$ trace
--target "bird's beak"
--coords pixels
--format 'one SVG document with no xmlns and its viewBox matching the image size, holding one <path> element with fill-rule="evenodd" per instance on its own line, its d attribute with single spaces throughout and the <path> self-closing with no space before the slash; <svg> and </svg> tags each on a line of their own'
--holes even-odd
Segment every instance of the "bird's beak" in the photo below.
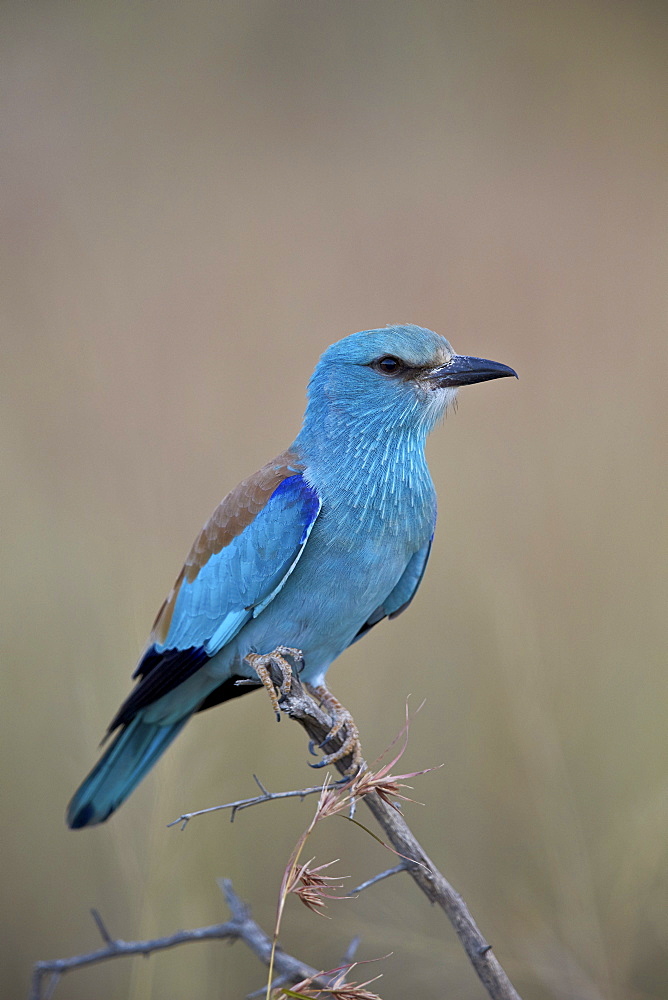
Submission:
<svg viewBox="0 0 668 1000">
<path fill-rule="evenodd" d="M 474 357 L 453 355 L 449 362 L 432 370 L 427 377 L 432 389 L 445 388 L 453 388 L 503 377 L 518 377 L 516 372 L 508 366 L 495 362 Z"/>
</svg>

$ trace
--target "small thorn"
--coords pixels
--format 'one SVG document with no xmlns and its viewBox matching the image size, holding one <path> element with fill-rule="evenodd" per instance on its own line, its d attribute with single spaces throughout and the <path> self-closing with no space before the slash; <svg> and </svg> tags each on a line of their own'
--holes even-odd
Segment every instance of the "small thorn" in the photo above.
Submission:
<svg viewBox="0 0 668 1000">
<path fill-rule="evenodd" d="M 343 964 L 349 964 L 354 961 L 354 957 L 358 949 L 361 942 L 361 937 L 357 935 L 352 938 L 352 939 L 344 956 L 343 960 Z"/>
<path fill-rule="evenodd" d="M 264 795 L 269 796 L 270 794 L 267 788 L 263 784 L 257 775 L 253 774 L 253 778 L 255 782 L 258 786 Z"/>
<path fill-rule="evenodd" d="M 101 915 L 95 908 L 91 908 L 90 912 L 96 924 L 101 936 L 106 943 L 110 945 L 113 944 L 113 940 L 102 919 Z"/>
<path fill-rule="evenodd" d="M 485 955 L 492 950 L 492 944 L 487 944 L 478 948 L 478 953 L 481 957 Z"/>
</svg>

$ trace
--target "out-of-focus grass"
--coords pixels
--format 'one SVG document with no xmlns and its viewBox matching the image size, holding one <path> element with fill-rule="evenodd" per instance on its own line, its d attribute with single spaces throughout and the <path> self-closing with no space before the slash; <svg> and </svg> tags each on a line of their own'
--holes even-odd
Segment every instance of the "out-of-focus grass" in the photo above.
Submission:
<svg viewBox="0 0 668 1000">
<path fill-rule="evenodd" d="M 224 491 L 289 442 L 301 418 L 305 382 L 321 349 L 349 331 L 396 321 L 420 322 L 448 335 L 457 349 L 513 364 L 521 380 L 468 389 L 429 446 L 442 512 L 429 572 L 411 612 L 352 648 L 330 674 L 332 687 L 356 715 L 372 757 L 401 727 L 406 696 L 428 702 L 412 728 L 407 768 L 447 764 L 420 782 L 410 816 L 427 849 L 460 889 L 526 998 L 659 999 L 666 984 L 666 499 L 665 166 L 668 149 L 666 23 L 660 5 L 437 3 L 257 3 L 238 5 L 5 4 L 1 15 L 2 295 L 3 698 L 3 979 L 11 996 L 21 995 L 33 960 L 84 951 L 98 944 L 88 908 L 99 907 L 112 932 L 131 939 L 222 919 L 215 877 L 229 875 L 265 927 L 271 927 L 282 867 L 312 807 L 290 803 L 195 822 L 182 834 L 164 825 L 183 811 L 252 793 L 253 772 L 275 789 L 309 782 L 302 734 L 290 725 L 273 726 L 270 707 L 256 695 L 199 717 L 113 821 L 100 829 L 70 834 L 61 820 L 68 797 L 95 758 L 97 742 L 120 700 L 155 613 L 197 529 Z M 381 990 L 385 998 L 482 995 L 449 930 L 409 886 L 397 879 L 331 908 L 327 924 L 293 907 L 284 920 L 284 945 L 315 965 L 335 965 L 353 932 L 362 933 L 362 958 L 393 952 Z M 261 983 L 262 970 L 243 950 L 210 945 L 79 972 L 59 988 L 67 997 L 235 997 Z M 389 863 L 377 844 L 340 820 L 321 829 L 318 862 L 342 856 L 341 868 L 360 880 Z"/>
</svg>

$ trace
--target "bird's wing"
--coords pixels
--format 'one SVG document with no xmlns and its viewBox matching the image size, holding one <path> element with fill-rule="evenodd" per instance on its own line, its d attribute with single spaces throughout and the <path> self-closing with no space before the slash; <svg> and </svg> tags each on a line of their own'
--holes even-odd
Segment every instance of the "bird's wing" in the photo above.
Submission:
<svg viewBox="0 0 668 1000">
<path fill-rule="evenodd" d="M 385 600 L 370 616 L 352 640 L 356 641 L 364 635 L 375 625 L 386 617 L 390 619 L 394 618 L 403 612 L 411 602 L 423 578 L 430 552 L 433 538 L 433 534 L 429 541 L 412 556 L 398 582 Z"/>
<path fill-rule="evenodd" d="M 110 729 L 129 722 L 137 712 L 184 682 L 236 635 L 247 621 L 261 613 L 280 590 L 299 559 L 320 509 L 321 502 L 316 492 L 302 476 L 302 468 L 294 455 L 285 453 L 241 484 L 222 501 L 196 540 L 175 585 L 157 616 L 146 651 L 133 676 L 141 679 L 113 720 Z"/>
</svg>

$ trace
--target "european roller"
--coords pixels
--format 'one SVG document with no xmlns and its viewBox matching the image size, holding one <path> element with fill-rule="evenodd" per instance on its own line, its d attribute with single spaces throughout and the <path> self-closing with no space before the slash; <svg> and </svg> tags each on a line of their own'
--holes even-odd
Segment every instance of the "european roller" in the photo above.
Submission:
<svg viewBox="0 0 668 1000">
<path fill-rule="evenodd" d="M 436 522 L 436 496 L 425 458 L 425 439 L 464 385 L 517 374 L 506 365 L 456 354 L 445 338 L 419 326 L 403 325 L 354 333 L 329 347 L 320 358 L 310 381 L 303 427 L 290 447 L 228 493 L 200 532 L 172 589 L 158 613 L 145 651 L 133 675 L 136 685 L 113 718 L 108 731 L 116 736 L 70 802 L 67 819 L 72 829 L 102 823 L 121 805 L 193 715 L 264 684 L 276 710 L 277 698 L 268 670 L 273 663 L 281 670 L 284 691 L 290 686 L 290 660 L 307 688 L 331 716 L 333 734 L 345 726 L 343 747 L 318 762 L 326 765 L 349 754 L 360 764 L 359 737 L 350 716 L 324 685 L 328 666 L 349 646 L 385 618 L 394 618 L 409 606 L 425 572 Z"/>
</svg>

